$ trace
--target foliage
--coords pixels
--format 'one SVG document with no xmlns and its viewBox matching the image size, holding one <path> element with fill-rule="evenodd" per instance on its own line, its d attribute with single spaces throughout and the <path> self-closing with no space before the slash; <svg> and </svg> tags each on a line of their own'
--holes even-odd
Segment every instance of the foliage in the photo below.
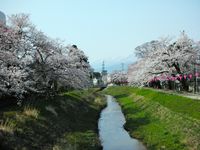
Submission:
<svg viewBox="0 0 200 150">
<path fill-rule="evenodd" d="M 13 122 L 8 119 L 4 120 L 6 121 L 1 121 L 0 124 L 0 131 L 2 131 L 8 133 L 13 134 L 15 126 L 15 124 L 13 124 Z"/>
<path fill-rule="evenodd" d="M 127 74 L 123 71 L 115 71 L 111 74 L 110 75 L 111 80 L 110 78 L 111 81 L 109 82 L 119 85 L 125 85 L 129 82 L 127 81 L 128 79 Z"/>
<path fill-rule="evenodd" d="M 61 41 L 52 39 L 44 34 L 44 33 L 36 29 L 36 28 L 30 21 L 28 15 L 24 14 L 17 14 L 9 17 L 10 22 L 7 26 L 1 25 L 0 28 L 0 97 L 12 96 L 19 100 L 23 99 L 25 95 L 29 95 L 32 93 L 40 94 L 49 95 L 55 94 L 58 90 L 63 89 L 79 89 L 91 86 L 90 76 L 91 72 L 91 68 L 89 64 L 88 59 L 85 55 L 83 51 L 79 49 L 75 45 L 63 46 L 63 43 Z"/>
<path fill-rule="evenodd" d="M 173 75 L 180 75 L 184 76 L 184 74 L 188 74 L 192 72 L 193 70 L 192 65 L 197 61 L 200 48 L 199 43 L 192 40 L 186 35 L 184 31 L 183 31 L 180 36 L 175 42 L 170 42 L 172 41 L 168 38 L 163 38 L 159 40 L 148 42 L 141 45 L 135 48 L 135 52 L 137 57 L 139 58 L 137 62 L 129 66 L 128 77 L 129 82 L 134 85 L 138 86 L 142 86 L 147 82 L 156 76 L 165 76 L 165 77 Z M 186 78 L 182 83 L 183 86 L 186 86 Z M 187 90 L 185 87 L 184 88 Z"/>
<path fill-rule="evenodd" d="M 25 106 L 23 112 L 24 115 L 35 118 L 37 119 L 39 115 L 39 111 L 35 108 L 33 108 L 29 106 Z"/>
</svg>

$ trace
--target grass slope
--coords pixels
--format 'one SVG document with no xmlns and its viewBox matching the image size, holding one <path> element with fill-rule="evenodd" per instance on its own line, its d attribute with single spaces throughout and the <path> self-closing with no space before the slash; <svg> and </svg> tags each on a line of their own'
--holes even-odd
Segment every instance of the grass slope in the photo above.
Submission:
<svg viewBox="0 0 200 150">
<path fill-rule="evenodd" d="M 6 149 L 7 150 L 11 149 L 20 150 L 87 150 L 92 150 L 101 149 L 100 143 L 98 138 L 97 127 L 97 120 L 98 120 L 100 111 L 105 104 L 104 99 L 101 95 L 97 93 L 95 89 L 90 89 L 90 90 L 67 92 L 60 95 L 53 99 L 45 100 L 36 100 L 33 102 L 27 102 L 21 107 L 16 107 L 8 108 L 4 110 L 0 110 L 0 150 Z"/>
<path fill-rule="evenodd" d="M 186 150 L 184 149 L 193 150 L 200 150 L 200 101 L 194 100 L 187 98 L 179 96 L 156 91 L 148 89 L 142 89 L 130 87 L 110 87 L 104 92 L 116 97 L 121 106 L 126 118 L 126 128 L 132 136 L 137 138 L 144 142 L 149 150 L 159 150 L 163 149 L 170 150 Z"/>
</svg>

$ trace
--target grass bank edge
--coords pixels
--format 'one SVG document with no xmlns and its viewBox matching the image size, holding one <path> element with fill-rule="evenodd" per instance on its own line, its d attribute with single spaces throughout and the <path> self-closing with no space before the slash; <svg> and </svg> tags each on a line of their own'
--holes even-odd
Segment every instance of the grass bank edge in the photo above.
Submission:
<svg viewBox="0 0 200 150">
<path fill-rule="evenodd" d="M 105 106 L 105 100 L 104 96 L 98 93 L 98 89 L 88 89 L 86 90 L 79 90 L 68 92 L 62 93 L 53 99 L 42 100 L 28 101 L 21 107 L 13 107 L 0 112 L 1 121 L 0 126 L 0 149 L 33 149 L 44 149 L 48 150 L 51 149 L 55 150 L 74 149 L 86 149 L 90 150 L 101 149 L 100 142 L 98 136 L 98 121 L 100 112 Z"/>
<path fill-rule="evenodd" d="M 112 96 L 116 97 L 121 106 L 126 118 L 126 122 L 125 127 L 129 131 L 131 135 L 139 139 L 147 145 L 148 149 L 166 149 L 170 150 L 175 149 L 191 149 L 195 150 L 200 149 L 200 131 L 198 130 L 200 127 L 200 123 L 199 116 L 194 113 L 198 114 L 200 109 L 200 102 L 187 98 L 170 94 L 154 91 L 150 89 L 142 89 L 130 87 L 111 87 L 103 91 L 107 94 L 114 95 Z"/>
</svg>

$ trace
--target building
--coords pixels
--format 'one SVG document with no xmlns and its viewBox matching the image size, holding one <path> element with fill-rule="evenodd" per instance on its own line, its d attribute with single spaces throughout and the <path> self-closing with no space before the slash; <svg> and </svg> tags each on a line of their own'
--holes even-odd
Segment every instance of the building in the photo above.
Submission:
<svg viewBox="0 0 200 150">
<path fill-rule="evenodd" d="M 96 87 L 106 87 L 108 83 L 108 74 L 106 69 L 105 71 L 105 66 L 104 61 L 102 65 L 102 69 L 101 73 L 99 72 L 93 72 L 92 77 L 93 86 Z"/>
<path fill-rule="evenodd" d="M 2 12 L 0 10 L 0 25 L 6 25 L 6 15 Z"/>
<path fill-rule="evenodd" d="M 100 86 L 102 84 L 102 80 L 101 73 L 97 72 L 93 72 L 93 85 L 96 87 Z"/>
</svg>

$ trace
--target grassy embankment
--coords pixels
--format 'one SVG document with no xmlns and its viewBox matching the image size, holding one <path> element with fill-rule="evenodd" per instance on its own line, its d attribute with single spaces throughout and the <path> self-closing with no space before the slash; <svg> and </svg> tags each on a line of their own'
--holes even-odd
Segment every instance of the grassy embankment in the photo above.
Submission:
<svg viewBox="0 0 200 150">
<path fill-rule="evenodd" d="M 116 97 L 121 106 L 126 118 L 126 123 L 125 128 L 130 132 L 131 136 L 135 137 L 139 139 L 146 145 L 148 150 L 159 150 L 163 149 L 170 150 L 186 150 L 184 149 L 193 150 L 200 150 L 200 101 L 194 100 L 187 98 L 179 96 L 156 91 L 148 89 L 142 89 L 130 87 L 110 87 L 104 92 Z"/>
<path fill-rule="evenodd" d="M 10 107 L 0 111 L 0 150 L 7 150 L 12 149 L 21 150 L 61 150 L 94 150 L 101 149 L 100 142 L 98 138 L 97 121 L 98 120 L 100 111 L 105 104 L 104 97 L 97 93 L 95 89 L 88 90 L 68 92 L 62 94 L 53 99 L 45 100 L 37 100 L 30 102 L 27 101 L 22 107 Z"/>
</svg>

